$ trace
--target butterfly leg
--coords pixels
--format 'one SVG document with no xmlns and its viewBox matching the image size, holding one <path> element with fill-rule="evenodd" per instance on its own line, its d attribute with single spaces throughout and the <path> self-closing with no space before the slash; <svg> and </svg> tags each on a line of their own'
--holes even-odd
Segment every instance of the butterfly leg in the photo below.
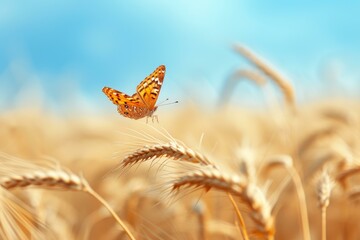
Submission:
<svg viewBox="0 0 360 240">
<path fill-rule="evenodd" d="M 159 123 L 158 116 L 157 115 L 153 115 L 152 117 L 152 121 L 154 124 L 154 119 L 156 119 L 157 123 Z"/>
</svg>

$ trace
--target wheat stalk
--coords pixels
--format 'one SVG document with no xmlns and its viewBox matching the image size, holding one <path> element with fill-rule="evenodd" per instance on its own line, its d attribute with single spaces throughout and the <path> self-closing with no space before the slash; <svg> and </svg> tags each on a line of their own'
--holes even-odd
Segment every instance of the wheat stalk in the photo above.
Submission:
<svg viewBox="0 0 360 240">
<path fill-rule="evenodd" d="M 310 231 L 309 226 L 309 220 L 307 210 L 307 206 L 305 193 L 301 179 L 293 164 L 293 160 L 291 156 L 287 155 L 276 155 L 270 158 L 269 157 L 269 161 L 267 165 L 265 165 L 262 171 L 265 173 L 272 168 L 277 167 L 284 167 L 290 176 L 295 186 L 295 187 L 299 201 L 299 208 L 301 217 L 303 233 L 304 235 L 304 239 L 309 240 L 311 239 Z"/>
<path fill-rule="evenodd" d="M 266 81 L 265 77 L 258 72 L 253 70 L 236 70 L 230 77 L 230 81 L 235 81 L 239 79 L 240 78 L 247 78 L 255 83 L 260 86 L 263 86 L 266 82 Z"/>
<path fill-rule="evenodd" d="M 257 224 L 256 232 L 263 234 L 269 238 L 267 239 L 273 239 L 274 233 L 274 221 L 271 212 L 271 208 L 261 189 L 254 184 L 250 183 L 244 178 L 237 175 L 227 175 L 214 168 L 207 169 L 200 169 L 189 173 L 175 180 L 172 185 L 172 189 L 173 191 L 191 187 L 199 188 L 203 188 L 207 191 L 213 188 L 222 191 L 233 194 L 235 196 L 239 196 L 242 202 L 252 210 L 250 216 L 253 221 Z"/>
<path fill-rule="evenodd" d="M 203 155 L 196 152 L 190 148 L 180 144 L 175 141 L 173 141 L 163 144 L 147 145 L 143 147 L 136 150 L 124 158 L 121 163 L 122 166 L 125 167 L 129 165 L 133 165 L 137 163 L 146 161 L 152 159 L 166 157 L 187 162 L 195 163 L 203 165 L 211 165 L 211 162 Z"/>
<path fill-rule="evenodd" d="M 234 47 L 235 51 L 236 51 L 241 54 L 257 67 L 266 75 L 268 76 L 278 85 L 282 92 L 285 98 L 287 103 L 292 107 L 295 103 L 295 93 L 294 89 L 288 80 L 278 72 L 271 67 L 262 60 L 254 53 L 247 48 L 243 46 L 239 45 L 235 45 Z"/>
<path fill-rule="evenodd" d="M 274 155 L 268 158 L 266 162 L 266 164 L 265 162 L 260 170 L 261 175 L 266 175 L 268 174 L 270 170 L 278 168 L 289 168 L 293 166 L 293 161 L 291 157 L 287 155 L 282 155 L 278 154 L 280 155 Z"/>
<path fill-rule="evenodd" d="M 235 210 L 239 220 L 239 225 L 237 224 L 240 229 L 242 236 L 244 239 L 245 240 L 249 240 L 248 234 L 246 228 L 245 222 L 239 209 L 232 195 L 228 191 L 228 197 L 230 200 Z"/>
<path fill-rule="evenodd" d="M 234 89 L 235 85 L 238 81 L 243 79 L 246 78 L 251 80 L 257 84 L 259 86 L 263 86 L 266 82 L 266 80 L 263 75 L 256 71 L 250 70 L 237 70 L 231 75 L 230 76 L 225 83 L 221 94 L 220 95 L 220 104 L 222 104 L 226 103 L 229 99 L 231 95 L 231 93 Z"/>
</svg>

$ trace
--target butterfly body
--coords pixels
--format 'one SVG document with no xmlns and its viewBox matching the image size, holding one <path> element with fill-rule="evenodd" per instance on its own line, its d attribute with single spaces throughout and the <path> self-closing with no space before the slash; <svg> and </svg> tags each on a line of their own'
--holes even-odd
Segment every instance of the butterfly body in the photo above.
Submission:
<svg viewBox="0 0 360 240">
<path fill-rule="evenodd" d="M 163 81 L 165 74 L 165 66 L 161 65 L 151 74 L 147 77 L 138 85 L 136 89 L 136 93 L 131 96 L 128 95 L 112 88 L 106 87 L 102 90 L 105 94 L 112 102 L 118 106 L 118 111 L 122 116 L 133 119 L 139 119 L 145 117 L 154 117 L 153 114 L 156 110 L 158 106 L 155 106 Z"/>
</svg>

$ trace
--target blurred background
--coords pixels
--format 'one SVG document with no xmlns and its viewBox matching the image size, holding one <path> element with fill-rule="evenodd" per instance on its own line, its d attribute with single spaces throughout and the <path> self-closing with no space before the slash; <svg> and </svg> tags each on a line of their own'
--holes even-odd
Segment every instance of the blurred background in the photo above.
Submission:
<svg viewBox="0 0 360 240">
<path fill-rule="evenodd" d="M 355 1 L 340 2 L 318 1 L 303 1 L 299 3 L 256 1 L 167 1 L 163 0 L 147 1 L 59 1 L 31 0 L 22 2 L 0 1 L 0 110 L 22 106 L 38 106 L 66 113 L 70 109 L 77 111 L 97 112 L 103 109 L 115 111 L 101 91 L 103 86 L 109 86 L 130 94 L 134 93 L 137 84 L 160 64 L 166 64 L 167 70 L 164 86 L 158 101 L 168 98 L 182 102 L 190 101 L 209 106 L 218 100 L 219 92 L 230 73 L 249 64 L 233 50 L 232 45 L 236 43 L 244 44 L 264 58 L 290 79 L 296 90 L 298 103 L 320 97 L 338 96 L 357 97 L 360 90 L 360 71 L 357 65 L 360 61 L 360 19 L 357 15 L 360 3 Z M 262 105 L 264 101 L 258 88 L 253 84 L 243 81 L 234 90 L 233 103 Z"/>
</svg>

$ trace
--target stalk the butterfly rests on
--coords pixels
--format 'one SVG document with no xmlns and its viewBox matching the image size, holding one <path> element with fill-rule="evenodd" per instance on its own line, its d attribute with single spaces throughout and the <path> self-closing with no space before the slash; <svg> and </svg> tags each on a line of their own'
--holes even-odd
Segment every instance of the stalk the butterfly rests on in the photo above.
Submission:
<svg viewBox="0 0 360 240">
<path fill-rule="evenodd" d="M 118 106 L 118 111 L 122 116 L 133 119 L 139 119 L 145 117 L 152 117 L 152 119 L 156 118 L 158 120 L 156 115 L 153 115 L 157 108 L 155 105 L 159 95 L 164 78 L 166 69 L 164 65 L 161 65 L 157 68 L 138 85 L 136 89 L 136 93 L 131 96 L 109 87 L 104 87 L 102 90 L 105 94 L 114 104 Z"/>
</svg>

